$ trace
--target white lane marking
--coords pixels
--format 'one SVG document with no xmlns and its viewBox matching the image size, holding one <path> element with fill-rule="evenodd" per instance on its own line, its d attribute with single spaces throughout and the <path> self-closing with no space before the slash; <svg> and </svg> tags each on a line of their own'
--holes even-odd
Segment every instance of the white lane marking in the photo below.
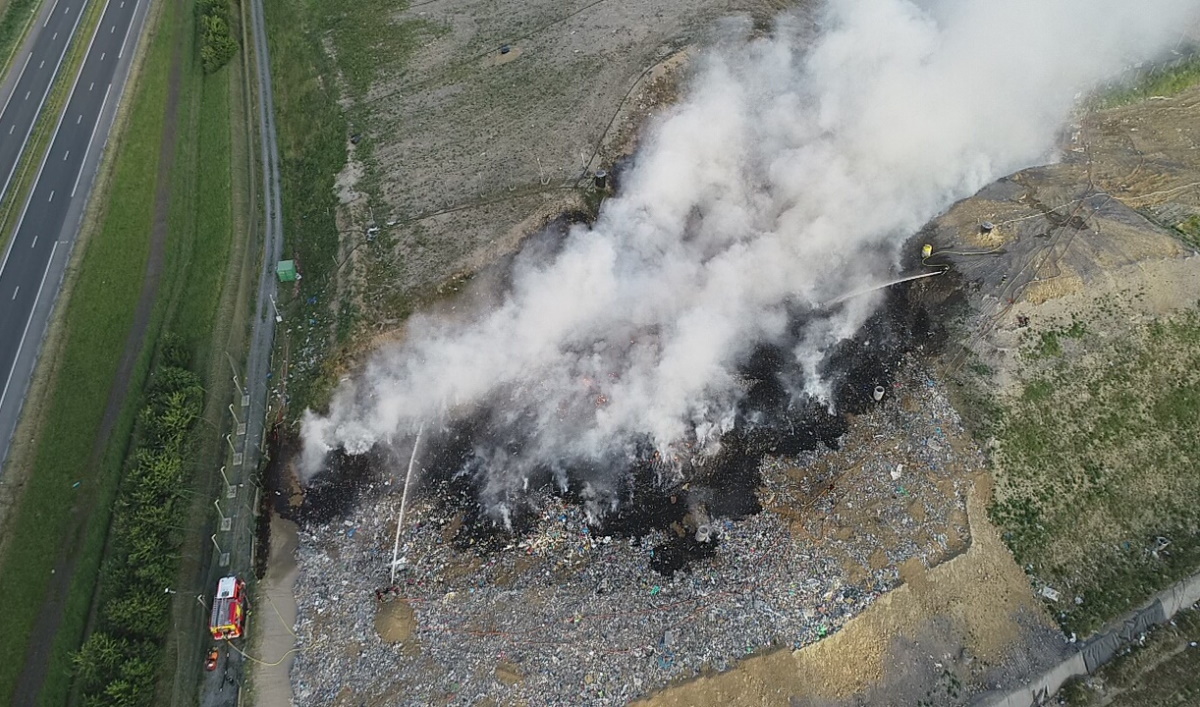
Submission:
<svg viewBox="0 0 1200 707">
<path fill-rule="evenodd" d="M 94 87 L 94 82 L 93 82 L 89 85 L 89 89 L 87 90 L 91 91 Z"/>
<path fill-rule="evenodd" d="M 26 60 L 14 86 L 14 87 L 20 84 L 21 79 L 32 57 L 32 50 Z M 0 116 L 5 112 L 12 97 L 12 93 L 11 92 L 5 102 L 4 107 L 0 111 Z"/>
<path fill-rule="evenodd" d="M 65 9 L 64 14 L 69 14 L 70 8 L 69 6 Z"/>
<path fill-rule="evenodd" d="M 10 127 L 9 135 L 13 134 L 15 128 L 15 124 L 11 126 Z"/>
<path fill-rule="evenodd" d="M 42 27 L 46 27 L 56 8 L 59 0 L 55 0 L 54 5 L 51 9 L 50 13 L 48 14 L 44 23 Z"/>
<path fill-rule="evenodd" d="M 44 67 L 45 61 L 46 60 L 41 60 L 41 61 L 38 68 L 40 69 Z"/>
<path fill-rule="evenodd" d="M 57 36 L 58 33 L 56 31 L 52 36 L 52 42 L 56 40 Z"/>
<path fill-rule="evenodd" d="M 64 155 L 63 161 L 65 161 L 68 159 L 70 152 L 71 151 L 67 150 Z"/>
<path fill-rule="evenodd" d="M 52 202 L 55 191 L 53 190 L 51 190 L 48 200 L 48 202 Z"/>
<path fill-rule="evenodd" d="M 114 34 L 116 26 L 114 24 L 110 29 L 110 34 Z"/>
<path fill-rule="evenodd" d="M 112 86 L 111 81 L 106 89 L 105 95 L 100 108 L 97 114 L 96 123 L 94 124 L 92 134 L 87 144 L 83 158 L 81 162 L 80 169 L 71 192 L 71 197 L 74 198 L 78 186 L 83 173 L 86 168 L 88 156 L 91 148 L 95 140 L 97 131 L 103 115 Z"/>
<path fill-rule="evenodd" d="M 131 29 L 134 23 L 133 19 L 137 14 L 137 7 L 141 0 L 137 0 L 131 13 L 131 18 L 125 34 L 125 38 L 123 39 L 121 47 L 118 53 L 118 61 L 122 58 L 125 47 L 129 39 Z M 124 0 L 122 0 L 121 7 L 124 7 Z"/>
<path fill-rule="evenodd" d="M 82 118 L 82 114 L 79 114 L 77 118 L 77 125 L 81 123 Z"/>
<path fill-rule="evenodd" d="M 31 249 L 36 247 L 36 244 L 38 240 L 39 236 L 35 235 L 32 241 L 31 245 Z"/>
<path fill-rule="evenodd" d="M 100 57 L 100 61 L 102 61 L 104 60 L 106 56 L 106 52 L 102 52 L 101 56 Z"/>
<path fill-rule="evenodd" d="M 29 328 L 45 285 L 46 279 L 51 268 L 58 243 L 57 240 L 53 247 L 36 296 L 23 332 L 14 360 L 3 389 L 0 393 L 0 406 L 2 406 L 12 381 L 13 373 L 14 373 L 22 350 L 27 337 Z"/>
<path fill-rule="evenodd" d="M 25 95 L 24 100 L 28 100 L 29 96 L 31 95 L 31 91 L 27 91 L 27 92 Z"/>
<path fill-rule="evenodd" d="M 19 284 L 15 289 L 11 299 L 14 300 L 16 299 L 17 295 L 19 292 Z"/>
</svg>

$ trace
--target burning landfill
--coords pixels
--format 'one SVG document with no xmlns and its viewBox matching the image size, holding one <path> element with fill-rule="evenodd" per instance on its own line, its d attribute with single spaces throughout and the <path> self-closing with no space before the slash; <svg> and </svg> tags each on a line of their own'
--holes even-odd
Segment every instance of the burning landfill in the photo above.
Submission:
<svg viewBox="0 0 1200 707">
<path fill-rule="evenodd" d="M 735 21 L 695 69 L 688 97 L 649 128 L 642 149 L 593 223 L 534 240 L 510 263 L 501 292 L 477 292 L 473 317 L 415 316 L 401 345 L 382 351 L 336 394 L 328 414 L 305 416 L 302 475 L 312 484 L 300 513 L 299 658 L 292 675 L 302 704 L 327 704 L 345 690 L 417 705 L 452 696 L 470 705 L 505 685 L 507 698 L 547 704 L 621 703 L 665 682 L 773 645 L 802 645 L 825 634 L 897 582 L 899 563 L 914 556 L 931 563 L 962 548 L 963 478 L 982 461 L 919 359 L 945 337 L 921 299 L 943 301 L 951 288 L 903 281 L 901 246 L 934 215 L 1002 175 L 1053 158 L 1054 141 L 1077 96 L 1132 62 L 1152 59 L 1176 38 L 1175 27 L 1198 11 L 1192 1 L 1045 0 L 938 2 L 831 0 L 814 35 L 810 24 L 785 15 L 768 38 Z M 992 50 L 1001 37 L 1014 51 Z"/>
</svg>

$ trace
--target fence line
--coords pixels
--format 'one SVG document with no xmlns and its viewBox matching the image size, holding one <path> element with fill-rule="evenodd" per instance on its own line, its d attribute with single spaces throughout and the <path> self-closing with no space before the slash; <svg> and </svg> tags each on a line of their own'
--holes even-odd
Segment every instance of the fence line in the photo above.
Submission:
<svg viewBox="0 0 1200 707">
<path fill-rule="evenodd" d="M 1078 651 L 1021 687 L 999 694 L 995 691 L 981 695 L 971 703 L 978 707 L 1030 707 L 1044 704 L 1069 679 L 1094 673 L 1116 655 L 1121 648 L 1155 625 L 1165 623 L 1179 611 L 1200 602 L 1200 573 L 1183 580 L 1156 594 L 1141 606 L 1108 625 L 1107 629 L 1086 640 Z"/>
</svg>

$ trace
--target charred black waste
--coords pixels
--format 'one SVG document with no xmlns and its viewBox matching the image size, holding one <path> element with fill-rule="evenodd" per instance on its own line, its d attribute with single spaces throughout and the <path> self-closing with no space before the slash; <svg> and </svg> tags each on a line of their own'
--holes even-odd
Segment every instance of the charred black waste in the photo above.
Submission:
<svg viewBox="0 0 1200 707">
<path fill-rule="evenodd" d="M 721 450 L 699 466 L 686 468 L 683 477 L 663 474 L 652 445 L 647 440 L 601 461 L 574 462 L 562 460 L 558 468 L 539 467 L 521 491 L 506 498 L 503 518 L 480 502 L 479 492 L 487 465 L 503 459 L 519 457 L 528 438 L 498 404 L 478 407 L 469 415 L 427 431 L 416 463 L 422 474 L 419 492 L 432 498 L 447 511 L 462 515 L 462 522 L 453 541 L 458 548 L 485 554 L 499 551 L 534 529 L 545 501 L 555 496 L 569 503 L 584 503 L 583 479 L 594 478 L 599 466 L 622 484 L 609 511 L 594 520 L 593 533 L 641 539 L 654 530 L 665 530 L 671 539 L 655 547 L 652 570 L 668 575 L 714 554 L 721 537 L 709 520 L 737 520 L 762 511 L 756 491 L 760 485 L 759 465 L 765 455 L 792 455 L 824 445 L 835 449 L 847 427 L 847 415 L 860 414 L 876 403 L 873 394 L 877 386 L 889 387 L 903 359 L 909 353 L 936 350 L 945 338 L 924 307 L 910 300 L 910 293 L 921 284 L 905 284 L 888 289 L 885 302 L 854 338 L 845 340 L 828 354 L 821 371 L 833 384 L 833 405 L 830 409 L 801 394 L 804 375 L 789 352 L 805 331 L 806 316 L 797 314 L 785 340 L 759 345 L 738 370 L 746 383 L 732 429 L 721 437 Z M 408 452 L 393 455 L 378 448 L 365 455 L 352 456 L 340 451 L 332 453 L 326 470 L 313 479 L 296 517 L 301 523 L 319 524 L 345 516 L 354 509 L 371 480 L 380 478 L 385 469 L 404 469 Z"/>
</svg>

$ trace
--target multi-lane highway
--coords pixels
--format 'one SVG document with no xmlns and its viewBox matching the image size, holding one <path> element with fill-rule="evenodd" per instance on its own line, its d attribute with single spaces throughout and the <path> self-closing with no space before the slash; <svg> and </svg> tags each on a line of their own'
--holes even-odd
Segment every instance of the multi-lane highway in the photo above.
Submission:
<svg viewBox="0 0 1200 707">
<path fill-rule="evenodd" d="M 131 64 L 132 55 L 151 0 L 106 0 L 96 31 L 89 37 L 85 58 L 73 81 L 67 104 L 58 117 L 48 150 L 41 158 L 32 188 L 23 205 L 16 227 L 0 261 L 0 467 L 8 456 L 9 446 L 38 355 L 45 330 L 77 232 L 83 211 Z M 0 176 L 6 186 L 19 156 L 26 148 L 36 115 L 65 54 L 66 45 L 87 3 L 101 0 L 55 0 L 49 15 L 37 18 L 43 23 L 28 58 L 18 57 L 21 72 L 0 116 Z"/>
<path fill-rule="evenodd" d="M 20 158 L 25 150 L 37 118 L 41 112 L 54 80 L 62 67 L 64 57 L 83 13 L 87 0 L 55 0 L 48 13 L 39 18 L 33 30 L 36 34 L 31 47 L 21 56 L 16 57 L 14 68 L 21 66 L 15 82 L 0 109 L 0 199 L 6 194 Z"/>
</svg>

